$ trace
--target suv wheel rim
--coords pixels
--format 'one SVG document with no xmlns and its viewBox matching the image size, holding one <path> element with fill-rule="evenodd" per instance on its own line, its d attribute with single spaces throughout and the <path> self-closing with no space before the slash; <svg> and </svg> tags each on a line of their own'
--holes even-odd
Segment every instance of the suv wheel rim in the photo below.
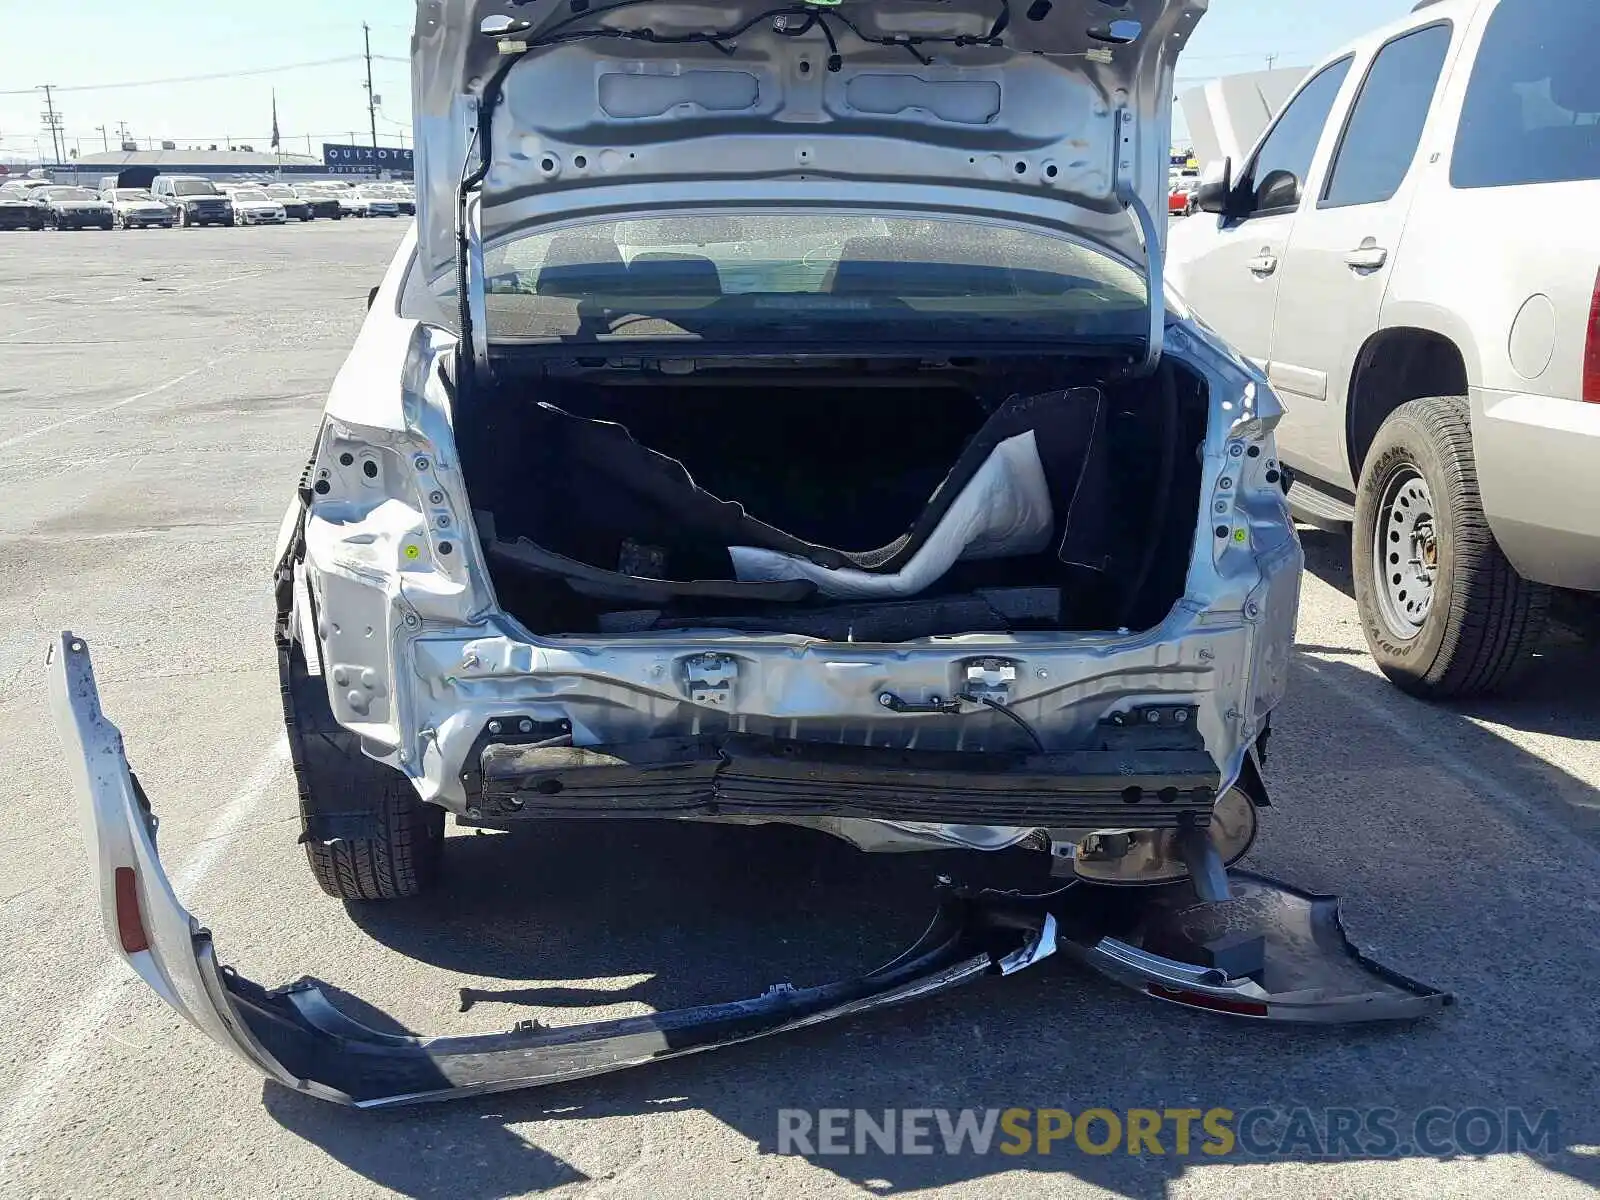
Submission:
<svg viewBox="0 0 1600 1200">
<path fill-rule="evenodd" d="M 1411 641 L 1420 634 L 1434 603 L 1439 556 L 1435 506 L 1425 479 L 1414 465 L 1406 464 L 1394 472 L 1385 486 L 1374 533 L 1373 564 L 1380 614 L 1391 635 L 1402 641 Z"/>
</svg>

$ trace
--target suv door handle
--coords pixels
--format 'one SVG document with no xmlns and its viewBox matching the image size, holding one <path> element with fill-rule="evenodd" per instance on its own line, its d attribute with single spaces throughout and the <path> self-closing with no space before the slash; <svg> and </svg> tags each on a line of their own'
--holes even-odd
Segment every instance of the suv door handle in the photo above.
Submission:
<svg viewBox="0 0 1600 1200">
<path fill-rule="evenodd" d="M 1387 249 L 1374 245 L 1364 245 L 1346 254 L 1345 261 L 1353 270 L 1375 270 L 1385 266 L 1387 259 Z"/>
<path fill-rule="evenodd" d="M 1263 253 L 1249 260 L 1248 265 L 1251 273 L 1262 276 L 1271 276 L 1278 268 L 1278 258 L 1270 253 Z"/>
</svg>

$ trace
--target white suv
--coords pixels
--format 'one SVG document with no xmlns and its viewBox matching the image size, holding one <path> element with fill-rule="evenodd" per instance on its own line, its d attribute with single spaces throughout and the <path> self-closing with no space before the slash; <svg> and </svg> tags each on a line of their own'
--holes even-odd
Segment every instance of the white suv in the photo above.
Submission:
<svg viewBox="0 0 1600 1200">
<path fill-rule="evenodd" d="M 1287 412 L 1278 432 L 1282 456 L 1296 474 L 1289 502 L 1299 518 L 1326 528 L 1353 527 L 1355 593 L 1373 654 L 1388 677 L 1414 695 L 1460 698 L 1502 684 L 1539 638 L 1552 587 L 1600 591 L 1600 228 L 1600 77 L 1589 52 L 1600 40 L 1600 6 L 1575 0 L 1432 0 L 1404 19 L 1350 45 L 1311 73 L 1241 168 L 1200 191 L 1202 216 L 1173 228 L 1169 261 L 1172 280 L 1203 319 L 1266 371 Z"/>
</svg>

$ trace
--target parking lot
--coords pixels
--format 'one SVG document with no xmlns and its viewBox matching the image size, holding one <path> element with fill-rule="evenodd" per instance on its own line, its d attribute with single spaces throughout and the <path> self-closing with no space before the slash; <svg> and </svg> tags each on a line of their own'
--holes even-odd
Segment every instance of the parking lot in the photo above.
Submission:
<svg viewBox="0 0 1600 1200">
<path fill-rule="evenodd" d="M 1585 613 L 1567 613 L 1515 697 L 1453 709 L 1410 701 L 1379 678 L 1363 646 L 1342 542 L 1309 529 L 1296 667 L 1267 766 L 1274 804 L 1249 865 L 1310 889 L 1343 894 L 1349 932 L 1386 965 L 1456 993 L 1458 1005 L 1420 1026 L 1326 1030 L 1255 1026 L 1183 1011 L 1121 991 L 1060 961 L 935 1002 L 580 1084 L 379 1114 L 346 1111 L 264 1084 L 169 1011 L 113 959 L 90 901 L 88 867 L 42 686 L 44 645 L 64 627 L 91 641 L 105 702 L 160 817 L 163 855 L 183 899 L 213 930 L 222 958 L 267 985 L 313 973 L 381 1008 L 392 1025 L 435 1034 L 495 1030 L 532 1015 L 559 1024 L 753 995 L 777 981 L 818 982 L 872 967 L 914 939 L 930 912 L 934 875 L 978 869 L 951 855 L 868 859 L 818 834 L 681 825 L 650 841 L 637 824 L 563 824 L 506 835 L 452 832 L 440 893 L 389 907 L 343 906 L 317 892 L 304 860 L 280 716 L 268 581 L 277 526 L 315 433 L 322 398 L 402 231 L 398 222 L 342 222 L 283 228 L 0 235 L 0 440 L 13 482 L 0 509 L 1 593 L 10 617 L 0 635 L 0 722 L 7 766 L 0 797 L 10 820 L 0 853 L 0 1149 L 7 1194 L 56 1195 L 507 1196 L 541 1192 L 649 1197 L 894 1195 L 1123 1197 L 1586 1195 L 1600 1182 L 1600 1035 L 1594 995 L 1600 960 L 1600 634 Z M 1380 1158 L 1325 1161 L 1310 1148 L 1275 1159 L 1086 1155 L 1063 1144 L 1053 1156 L 777 1156 L 777 1111 L 783 1108 L 1267 1107 L 1559 1109 L 1558 1153 L 1434 1159 L 1411 1148 Z"/>
</svg>

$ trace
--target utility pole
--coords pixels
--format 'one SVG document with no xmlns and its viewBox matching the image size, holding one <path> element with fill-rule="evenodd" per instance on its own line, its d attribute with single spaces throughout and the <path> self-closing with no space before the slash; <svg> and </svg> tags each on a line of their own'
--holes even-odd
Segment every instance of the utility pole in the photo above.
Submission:
<svg viewBox="0 0 1600 1200">
<path fill-rule="evenodd" d="M 373 147 L 377 149 L 378 139 L 376 127 L 376 105 L 372 72 L 372 59 L 370 47 L 370 26 L 363 21 L 363 28 L 365 48 L 366 72 L 365 88 L 368 93 L 368 104 L 370 129 Z"/>
<path fill-rule="evenodd" d="M 126 121 L 118 121 L 119 144 L 129 141 L 129 131 Z"/>
<path fill-rule="evenodd" d="M 52 92 L 55 85 L 43 85 L 38 90 L 45 92 L 46 102 L 46 110 L 42 117 L 45 126 L 50 129 L 55 160 L 59 164 L 65 156 L 65 150 L 63 133 L 64 123 L 61 115 L 54 109 Z"/>
<path fill-rule="evenodd" d="M 1267 69 L 1270 71 L 1274 69 L 1276 61 L 1281 55 L 1274 53 L 1266 56 Z"/>
<path fill-rule="evenodd" d="M 107 126 L 101 125 L 93 128 L 102 134 L 103 148 L 104 152 L 109 152 L 109 142 Z"/>
</svg>

